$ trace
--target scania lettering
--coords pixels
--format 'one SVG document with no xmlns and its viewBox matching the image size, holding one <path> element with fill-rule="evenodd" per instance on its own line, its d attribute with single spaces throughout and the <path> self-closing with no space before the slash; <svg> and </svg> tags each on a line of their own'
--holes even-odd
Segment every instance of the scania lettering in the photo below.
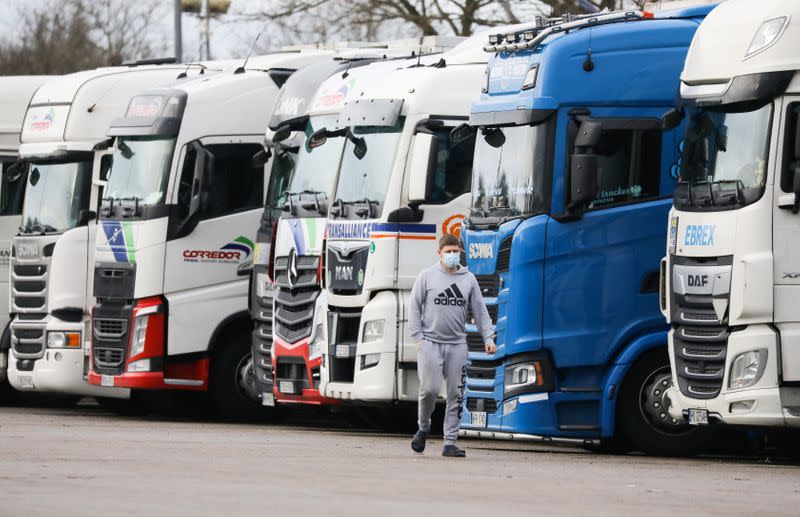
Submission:
<svg viewBox="0 0 800 517">
<path fill-rule="evenodd" d="M 20 137 L 26 111 L 30 101 L 36 90 L 46 81 L 53 78 L 45 76 L 12 76 L 0 78 L 0 147 L 0 326 L 2 333 L 0 340 L 0 401 L 14 398 L 15 393 L 8 383 L 7 370 L 11 340 L 9 325 L 11 318 L 9 311 L 9 270 L 12 238 L 17 233 L 21 220 L 24 192 L 27 181 L 27 167 L 18 157 Z"/>
<path fill-rule="evenodd" d="M 661 268 L 661 308 L 672 327 L 669 336 L 673 386 L 669 391 L 669 415 L 696 425 L 720 423 L 777 430 L 795 428 L 788 438 L 796 443 L 800 417 L 800 272 L 800 60 L 800 3 L 784 1 L 757 3 L 729 0 L 712 11 L 695 34 L 681 74 L 680 90 L 687 127 L 676 171 L 681 181 L 675 190 L 668 228 L 667 253 Z"/>
<path fill-rule="evenodd" d="M 336 122 L 344 103 L 363 82 L 374 76 L 410 64 L 406 58 L 421 50 L 426 56 L 419 61 L 425 65 L 437 59 L 431 54 L 456 41 L 451 38 L 426 38 L 419 40 L 390 43 L 385 50 L 361 50 L 357 52 L 359 67 L 347 66 L 333 74 L 320 85 L 308 108 L 303 132 L 297 162 L 285 196 L 281 199 L 282 213 L 276 226 L 274 253 L 274 285 L 278 291 L 275 298 L 273 362 L 275 382 L 273 392 L 277 402 L 315 404 L 332 402 L 320 395 L 320 364 L 324 346 L 323 313 L 321 309 L 325 304 L 325 296 L 320 294 L 325 223 L 335 182 L 337 178 L 346 140 L 350 141 L 344 131 L 334 131 Z M 358 271 L 341 268 L 336 275 L 353 281 L 358 278 Z M 376 55 L 390 59 L 366 65 L 365 59 L 375 60 Z M 342 231 L 363 232 L 355 227 Z"/>
<path fill-rule="evenodd" d="M 491 54 L 481 99 L 471 108 L 470 125 L 478 127 L 472 183 L 472 201 L 464 229 L 468 268 L 476 275 L 496 325 L 497 354 L 488 355 L 474 326 L 468 325 L 469 355 L 462 434 L 480 437 L 562 441 L 590 446 L 613 444 L 659 454 L 694 451 L 710 438 L 667 414 L 664 392 L 671 380 L 667 350 L 667 327 L 658 311 L 658 265 L 674 180 L 671 171 L 678 161 L 682 127 L 672 127 L 681 67 L 696 28 L 713 6 L 707 4 L 650 14 L 636 11 L 599 13 L 589 16 L 540 19 L 515 32 L 493 34 L 485 44 Z M 698 239 L 709 240 L 710 230 L 697 230 Z"/>
<path fill-rule="evenodd" d="M 118 406 L 114 398 L 128 398 L 128 390 L 92 386 L 86 382 L 90 336 L 88 329 L 92 297 L 92 269 L 96 212 L 106 181 L 111 159 L 107 130 L 112 118 L 123 115 L 133 94 L 146 87 L 172 84 L 181 73 L 197 74 L 201 66 L 135 64 L 130 66 L 104 68 L 72 74 L 48 81 L 36 92 L 26 113 L 20 156 L 28 166 L 22 223 L 13 244 L 10 302 L 14 318 L 11 324 L 13 359 L 9 366 L 10 381 L 15 388 L 22 390 L 98 396 L 101 403 Z"/>
<path fill-rule="evenodd" d="M 113 163 L 100 208 L 94 264 L 94 294 L 97 300 L 92 317 L 92 350 L 89 380 L 93 385 L 121 387 L 137 390 L 191 390 L 209 393 L 214 410 L 225 417 L 246 418 L 258 410 L 250 374 L 250 324 L 247 293 L 254 232 L 264 203 L 265 168 L 252 160 L 263 148 L 263 126 L 271 112 L 280 86 L 294 70 L 329 54 L 322 51 L 281 52 L 252 58 L 241 68 L 165 88 L 142 91 L 132 99 L 126 116 L 113 121 L 107 134 L 114 138 Z"/>
</svg>

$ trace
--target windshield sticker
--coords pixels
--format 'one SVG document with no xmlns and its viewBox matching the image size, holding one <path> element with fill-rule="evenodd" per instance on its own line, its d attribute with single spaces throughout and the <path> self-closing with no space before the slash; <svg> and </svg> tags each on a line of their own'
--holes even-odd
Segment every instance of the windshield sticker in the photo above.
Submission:
<svg viewBox="0 0 800 517">
<path fill-rule="evenodd" d="M 635 199 L 641 197 L 643 189 L 641 185 L 632 185 L 628 187 L 618 187 L 614 189 L 606 190 L 600 190 L 598 197 L 591 203 L 593 207 L 609 203 L 614 202 L 616 198 L 628 196 Z"/>
<path fill-rule="evenodd" d="M 144 117 L 149 118 L 156 117 L 162 110 L 164 103 L 164 97 L 159 95 L 135 96 L 131 101 L 125 117 L 132 118 Z"/>
<path fill-rule="evenodd" d="M 218 250 L 204 250 L 200 249 L 186 250 L 182 252 L 184 262 L 197 263 L 236 263 L 246 259 L 251 253 L 254 247 L 254 243 L 249 239 L 243 236 L 239 236 L 234 240 L 224 245 Z"/>
<path fill-rule="evenodd" d="M 49 130 L 53 125 L 55 114 L 55 110 L 51 108 L 43 114 L 32 113 L 29 127 L 31 131 L 40 132 Z"/>
<path fill-rule="evenodd" d="M 107 241 L 116 261 L 126 263 L 135 263 L 135 248 L 132 224 L 130 222 L 108 221 L 101 221 L 102 228 Z"/>
<path fill-rule="evenodd" d="M 465 214 L 455 214 L 445 219 L 442 225 L 442 233 L 452 235 L 458 238 L 462 237 L 461 236 L 461 231 L 462 223 L 465 217 Z"/>
<path fill-rule="evenodd" d="M 415 240 L 436 240 L 436 224 L 410 224 L 380 223 L 368 221 L 362 222 L 328 222 L 328 239 L 351 240 L 363 240 L 383 238 L 393 238 Z"/>
</svg>

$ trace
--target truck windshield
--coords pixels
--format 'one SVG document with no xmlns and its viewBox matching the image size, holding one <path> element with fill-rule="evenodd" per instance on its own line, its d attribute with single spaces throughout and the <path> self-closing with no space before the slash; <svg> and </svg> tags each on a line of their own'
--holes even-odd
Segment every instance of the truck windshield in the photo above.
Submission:
<svg viewBox="0 0 800 517">
<path fill-rule="evenodd" d="M 21 233 L 61 233 L 76 226 L 80 210 L 89 208 L 89 201 L 92 171 L 92 160 L 58 163 L 31 163 L 25 193 Z"/>
<path fill-rule="evenodd" d="M 470 219 L 474 221 L 491 220 L 499 221 L 504 218 L 525 216 L 548 211 L 549 204 L 549 161 L 551 141 L 550 130 L 551 122 L 536 126 L 521 126 L 498 128 L 490 128 L 484 132 L 478 134 L 473 165 L 472 188 L 473 195 Z M 498 131 L 502 132 L 502 136 L 496 135 Z"/>
<path fill-rule="evenodd" d="M 344 143 L 344 138 L 331 138 L 323 145 L 312 149 L 306 144 L 301 146 L 293 174 L 286 192 L 291 193 L 298 193 L 302 192 L 328 194 L 332 191 Z M 323 128 L 333 129 L 336 122 L 337 115 L 313 116 L 309 121 L 305 133 L 308 138 L 317 130 Z M 285 195 L 278 200 L 278 204 L 286 203 Z"/>
<path fill-rule="evenodd" d="M 155 137 L 119 137 L 114 155 L 105 195 L 115 200 L 135 200 L 141 205 L 156 205 L 164 203 L 169 170 L 175 145 L 175 139 L 168 139 Z"/>
<path fill-rule="evenodd" d="M 772 115 L 772 105 L 768 104 L 758 109 L 744 112 L 727 112 L 719 110 L 701 110 L 691 113 L 683 146 L 680 169 L 680 181 L 675 198 L 676 204 L 699 209 L 717 210 L 750 204 L 760 198 L 764 190 L 767 175 L 766 164 L 768 158 L 770 127 Z"/>
<path fill-rule="evenodd" d="M 352 129 L 352 138 L 347 140 L 337 187 L 335 204 L 355 206 L 360 205 L 367 210 L 347 210 L 341 213 L 348 217 L 379 217 L 382 211 L 395 154 L 402 129 L 404 119 L 400 118 L 393 127 L 356 127 Z M 360 160 L 354 152 L 357 140 L 362 138 L 366 147 L 366 152 Z"/>
</svg>

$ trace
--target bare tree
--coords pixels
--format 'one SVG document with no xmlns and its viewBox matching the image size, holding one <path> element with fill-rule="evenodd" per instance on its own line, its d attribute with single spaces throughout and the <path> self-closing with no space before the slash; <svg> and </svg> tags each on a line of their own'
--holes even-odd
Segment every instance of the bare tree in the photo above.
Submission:
<svg viewBox="0 0 800 517">
<path fill-rule="evenodd" d="M 164 46 L 153 33 L 151 27 L 159 14 L 159 0 L 138 0 L 134 2 L 123 0 L 53 0 L 38 9 L 20 11 L 21 21 L 16 31 L 0 41 L 0 75 L 19 74 L 62 74 L 102 66 L 118 64 L 127 60 L 152 57 Z"/>
</svg>

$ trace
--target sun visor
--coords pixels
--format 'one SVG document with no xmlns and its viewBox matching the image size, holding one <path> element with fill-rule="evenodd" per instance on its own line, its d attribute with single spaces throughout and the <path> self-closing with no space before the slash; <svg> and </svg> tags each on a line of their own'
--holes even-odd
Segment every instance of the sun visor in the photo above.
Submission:
<svg viewBox="0 0 800 517">
<path fill-rule="evenodd" d="M 342 111 L 337 120 L 336 127 L 341 128 L 353 126 L 393 127 L 399 118 L 404 99 L 364 99 L 362 98 L 346 102 Z"/>
<path fill-rule="evenodd" d="M 162 90 L 158 91 L 145 92 L 132 98 L 125 116 L 112 121 L 107 136 L 163 136 L 168 137 L 177 136 L 180 126 L 187 99 L 187 93 L 182 90 Z"/>
</svg>

